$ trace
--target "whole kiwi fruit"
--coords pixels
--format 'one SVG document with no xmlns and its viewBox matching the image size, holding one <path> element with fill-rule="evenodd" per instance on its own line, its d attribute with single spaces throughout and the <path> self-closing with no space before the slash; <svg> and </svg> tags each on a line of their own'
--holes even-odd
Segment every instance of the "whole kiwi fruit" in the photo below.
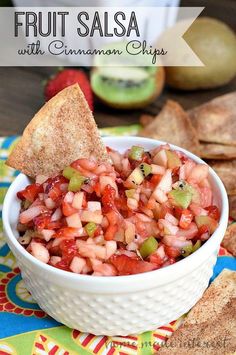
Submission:
<svg viewBox="0 0 236 355">
<path fill-rule="evenodd" d="M 174 88 L 186 90 L 205 89 L 223 86 L 233 79 L 236 74 L 236 38 L 235 34 L 228 25 L 219 20 L 207 17 L 203 17 L 194 21 L 183 37 L 188 44 L 204 64 L 204 67 L 166 67 L 166 80 L 168 85 Z"/>
</svg>

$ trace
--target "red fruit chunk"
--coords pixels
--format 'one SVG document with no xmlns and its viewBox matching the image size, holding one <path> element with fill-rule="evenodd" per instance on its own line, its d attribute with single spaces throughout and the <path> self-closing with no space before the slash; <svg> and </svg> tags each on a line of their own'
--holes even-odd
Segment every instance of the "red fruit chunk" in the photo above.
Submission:
<svg viewBox="0 0 236 355">
<path fill-rule="evenodd" d="M 115 204 L 114 199 L 115 201 L 116 192 L 114 188 L 110 185 L 109 184 L 105 186 L 102 197 L 103 210 L 104 212 L 108 212 L 115 209 Z"/>
<path fill-rule="evenodd" d="M 187 209 L 183 209 L 185 210 L 182 210 L 180 219 L 179 224 L 179 226 L 183 229 L 188 229 L 191 223 L 193 218 L 193 214 Z"/>
<path fill-rule="evenodd" d="M 60 248 L 62 253 L 62 258 L 68 262 L 70 262 L 75 255 L 77 255 L 78 251 L 78 249 L 76 245 L 76 243 L 74 239 L 65 239 L 67 240 L 63 240 L 60 244 Z"/>
<path fill-rule="evenodd" d="M 218 221 L 219 221 L 220 217 L 220 212 L 217 206 L 213 205 L 207 207 L 204 209 L 208 211 L 208 216 Z"/>
<path fill-rule="evenodd" d="M 65 217 L 66 215 L 66 217 L 71 215 L 77 212 L 78 212 L 78 210 L 74 208 L 73 208 L 71 204 L 64 201 L 63 201 L 61 206 L 62 208 L 62 212 Z"/>
<path fill-rule="evenodd" d="M 52 78 L 48 81 L 45 87 L 45 97 L 46 101 L 47 101 L 57 94 L 59 92 L 65 88 L 74 84 L 78 83 L 86 99 L 91 110 L 93 111 L 93 96 L 89 81 L 86 75 L 83 71 L 74 69 L 66 69 L 59 72 Z"/>
<path fill-rule="evenodd" d="M 181 253 L 179 249 L 169 246 L 166 245 L 164 246 L 165 252 L 169 258 L 176 258 L 181 255 Z"/>
<path fill-rule="evenodd" d="M 110 225 L 107 229 L 105 233 L 104 238 L 106 240 L 113 240 L 116 232 L 117 232 L 118 228 L 118 226 L 116 225 Z"/>
<path fill-rule="evenodd" d="M 127 275 L 141 273 L 150 271 L 156 269 L 157 267 L 156 265 L 146 261 L 140 260 L 136 258 L 132 258 L 125 255 L 115 255 L 110 258 L 111 265 L 112 264 L 115 266 L 117 270 L 119 275 Z"/>
<path fill-rule="evenodd" d="M 22 200 L 27 200 L 31 202 L 34 202 L 39 193 L 43 192 L 43 186 L 35 183 L 35 184 L 30 185 L 25 188 L 24 190 L 20 191 L 17 193 L 17 197 Z"/>
</svg>

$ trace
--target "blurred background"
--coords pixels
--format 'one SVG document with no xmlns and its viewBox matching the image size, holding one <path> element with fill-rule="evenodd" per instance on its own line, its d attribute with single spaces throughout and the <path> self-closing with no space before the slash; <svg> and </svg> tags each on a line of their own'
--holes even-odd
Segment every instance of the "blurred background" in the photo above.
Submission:
<svg viewBox="0 0 236 355">
<path fill-rule="evenodd" d="M 42 105 L 45 101 L 45 86 L 51 76 L 57 74 L 59 68 L 51 67 L 0 67 L 0 136 L 14 135 L 21 134 L 24 128 L 34 114 Z M 92 93 L 92 98 L 95 118 L 99 127 L 135 124 L 139 121 L 141 114 L 147 114 L 156 115 L 160 110 L 167 99 L 172 99 L 177 101 L 186 109 L 192 108 L 215 97 L 236 89 L 236 79 L 232 77 L 232 73 L 230 79 L 222 84 L 215 84 L 213 88 L 201 90 L 196 86 L 183 90 L 176 85 L 171 78 L 167 80 L 162 78 L 159 84 L 160 88 L 158 94 L 142 107 L 134 108 L 140 105 L 133 105 L 132 110 L 112 108 L 110 104 L 98 99 L 99 95 Z M 236 30 L 236 23 L 235 19 L 236 9 L 236 0 L 210 0 L 204 1 L 198 0 L 181 0 L 179 6 L 204 6 L 205 8 L 201 15 L 205 17 L 211 17 L 222 21 L 234 31 Z M 33 1 L 16 0 L 15 3 L 23 6 L 32 5 Z M 91 74 L 90 68 L 81 68 L 88 78 L 88 85 L 92 84 L 89 82 Z M 0 0 L 1 6 L 13 6 L 12 1 L 6 0 Z M 65 1 L 59 0 L 61 5 L 68 3 L 73 5 L 73 1 Z M 47 1 L 47 5 L 55 5 L 55 1 Z M 212 49 L 212 59 L 216 55 Z M 218 75 L 216 66 L 214 76 Z M 174 5 L 178 5 L 178 1 L 174 0 Z M 125 6 L 126 2 L 124 0 L 121 5 Z M 226 54 L 221 57 L 228 58 Z M 75 3 L 79 5 L 80 1 Z M 163 91 L 160 89 L 163 85 Z"/>
</svg>

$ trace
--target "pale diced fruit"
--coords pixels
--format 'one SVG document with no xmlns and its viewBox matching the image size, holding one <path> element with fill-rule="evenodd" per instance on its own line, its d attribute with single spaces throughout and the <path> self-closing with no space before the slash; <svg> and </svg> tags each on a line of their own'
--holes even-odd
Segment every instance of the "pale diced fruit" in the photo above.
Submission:
<svg viewBox="0 0 236 355">
<path fill-rule="evenodd" d="M 54 209 L 56 205 L 56 203 L 50 198 L 46 198 L 44 201 L 45 204 L 48 209 Z"/>
<path fill-rule="evenodd" d="M 127 204 L 128 208 L 132 210 L 136 210 L 138 207 L 138 201 L 136 199 L 132 198 L 128 198 L 127 200 Z"/>
<path fill-rule="evenodd" d="M 151 198 L 153 198 L 160 203 L 163 203 L 167 201 L 168 199 L 166 195 L 172 188 L 172 179 L 171 170 L 169 169 L 168 168 L 158 184 L 154 190 L 152 195 Z"/>
<path fill-rule="evenodd" d="M 93 222 L 97 224 L 101 224 L 103 219 L 103 215 L 98 211 L 93 212 L 85 210 L 84 209 L 81 213 L 80 217 L 82 222 Z"/>
<path fill-rule="evenodd" d="M 95 211 L 101 211 L 101 203 L 97 201 L 88 201 L 87 205 L 87 209 L 90 211 L 94 212 Z"/>
<path fill-rule="evenodd" d="M 67 217 L 66 218 L 67 225 L 70 227 L 77 228 L 82 228 L 82 225 L 81 220 L 79 214 L 80 213 L 75 213 Z"/>
<path fill-rule="evenodd" d="M 72 207 L 76 209 L 81 209 L 82 207 L 84 196 L 84 192 L 78 192 L 76 193 L 75 193 L 72 203 Z"/>
<path fill-rule="evenodd" d="M 167 160 L 167 166 L 169 169 L 173 169 L 177 167 L 180 167 L 182 165 L 181 161 L 179 157 L 174 151 L 166 150 Z"/>
<path fill-rule="evenodd" d="M 218 225 L 218 222 L 214 219 L 209 216 L 196 216 L 195 219 L 195 221 L 198 227 L 199 228 L 204 225 L 206 225 L 209 229 L 210 234 L 214 233 Z"/>
<path fill-rule="evenodd" d="M 55 232 L 54 230 L 42 229 L 44 230 L 40 230 L 42 231 L 40 232 L 44 240 L 48 241 L 47 242 L 52 238 L 55 233 Z"/>
<path fill-rule="evenodd" d="M 197 182 L 195 183 L 199 183 L 203 180 L 207 178 L 209 172 L 209 168 L 208 165 L 204 164 L 199 164 L 195 166 L 194 166 L 192 170 L 190 172 L 187 178 L 187 180 Z"/>
<path fill-rule="evenodd" d="M 171 191 L 172 187 L 172 171 L 169 169 L 168 168 L 158 184 L 158 188 L 165 192 L 165 193 L 169 193 L 167 192 Z"/>
<path fill-rule="evenodd" d="M 106 186 L 109 185 L 114 188 L 116 192 L 116 196 L 118 197 L 118 189 L 116 183 L 112 177 L 108 176 L 100 176 L 99 182 L 100 180 L 100 186 L 101 192 L 103 192 Z"/>
<path fill-rule="evenodd" d="M 152 195 L 152 196 L 157 202 L 162 203 L 166 202 L 168 199 L 166 193 L 162 190 L 157 187 L 154 191 Z"/>
<path fill-rule="evenodd" d="M 151 164 L 151 167 L 152 171 L 151 169 L 152 174 L 155 174 L 164 175 L 165 171 L 166 171 L 164 167 L 159 165 L 153 164 Z"/>
<path fill-rule="evenodd" d="M 166 151 L 167 150 L 163 149 L 161 150 L 154 156 L 153 161 L 156 164 L 162 166 L 166 168 L 167 166 L 167 158 Z"/>
<path fill-rule="evenodd" d="M 83 269 L 86 264 L 86 260 L 83 258 L 82 258 L 75 256 L 75 258 L 74 256 L 70 265 L 70 268 L 72 272 L 77 273 L 81 273 Z"/>
<path fill-rule="evenodd" d="M 70 192 L 67 192 L 64 198 L 64 202 L 71 203 L 72 203 L 74 198 L 74 193 L 72 191 L 68 191 Z"/>
<path fill-rule="evenodd" d="M 132 223 L 128 221 L 125 221 L 125 242 L 128 244 L 132 242 L 134 240 L 135 236 L 135 225 Z"/>
<path fill-rule="evenodd" d="M 44 263 L 48 263 L 50 258 L 49 252 L 46 247 L 41 244 L 42 243 L 31 242 L 30 246 L 31 248 L 31 254 L 36 258 L 42 262 Z"/>
<path fill-rule="evenodd" d="M 108 259 L 115 253 L 117 249 L 117 245 L 116 241 L 112 240 L 110 241 L 106 241 L 105 245 L 106 249 L 106 258 L 104 259 Z"/>
<path fill-rule="evenodd" d="M 55 265 L 56 264 L 62 260 L 62 258 L 58 256 L 53 256 L 49 259 L 51 260 L 49 261 L 51 265 Z"/>
</svg>

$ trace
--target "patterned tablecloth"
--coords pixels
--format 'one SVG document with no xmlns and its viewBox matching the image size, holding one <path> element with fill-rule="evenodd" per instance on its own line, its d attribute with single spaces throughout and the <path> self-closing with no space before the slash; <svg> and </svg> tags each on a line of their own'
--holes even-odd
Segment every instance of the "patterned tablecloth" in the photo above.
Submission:
<svg viewBox="0 0 236 355">
<path fill-rule="evenodd" d="M 149 355 L 154 354 L 170 335 L 179 327 L 184 316 L 152 332 L 147 332 L 142 334 L 125 337 L 116 337 L 96 336 L 79 332 L 80 331 L 70 329 L 57 322 L 42 311 L 34 301 L 26 289 L 23 282 L 15 259 L 4 240 L 4 236 L 2 232 L 2 221 L 0 218 L 0 355 L 12 354 L 17 355 L 84 355 L 88 354 L 109 355 L 131 355 L 141 354 Z M 5 194 L 10 184 L 18 173 L 5 166 L 4 162 L 17 140 L 17 137 L 10 137 L 0 138 L 0 202 L 1 208 Z M 217 276 L 222 269 L 226 267 L 230 269 L 236 270 L 236 260 L 225 249 L 221 248 L 212 279 Z M 138 125 L 127 127 L 108 128 L 100 131 L 104 135 L 133 135 L 137 133 Z"/>
</svg>

